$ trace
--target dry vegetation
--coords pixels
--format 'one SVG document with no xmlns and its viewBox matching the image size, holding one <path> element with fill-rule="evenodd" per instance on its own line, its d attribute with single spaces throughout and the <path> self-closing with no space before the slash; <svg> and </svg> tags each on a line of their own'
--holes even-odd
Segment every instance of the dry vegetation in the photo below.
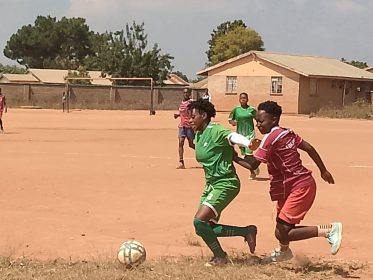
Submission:
<svg viewBox="0 0 373 280">
<path fill-rule="evenodd" d="M 319 117 L 340 118 L 366 119 L 373 119 L 373 106 L 361 100 L 358 100 L 352 104 L 344 107 L 345 108 L 340 109 L 332 108 L 323 108 L 318 111 L 319 112 L 313 113 L 309 116 L 311 117 L 315 116 Z"/>
<path fill-rule="evenodd" d="M 14 259 L 4 258 L 0 259 L 0 279 L 14 280 L 33 279 L 45 280 L 50 279 L 56 280 L 65 279 L 88 279 L 92 280 L 113 279 L 117 280 L 152 279 L 178 279 L 182 280 L 193 279 L 285 279 L 336 279 L 355 278 L 359 279 L 361 274 L 367 269 L 367 265 L 359 262 L 329 261 L 318 259 L 298 259 L 290 263 L 265 265 L 260 264 L 260 258 L 247 256 L 234 256 L 232 259 L 234 264 L 223 267 L 216 267 L 210 268 L 204 266 L 206 259 L 201 257 L 162 258 L 158 260 L 148 261 L 136 269 L 131 270 L 127 270 L 118 262 L 114 260 L 102 260 L 78 261 L 76 262 L 59 259 L 51 261 L 42 261 L 26 259 Z"/>
</svg>

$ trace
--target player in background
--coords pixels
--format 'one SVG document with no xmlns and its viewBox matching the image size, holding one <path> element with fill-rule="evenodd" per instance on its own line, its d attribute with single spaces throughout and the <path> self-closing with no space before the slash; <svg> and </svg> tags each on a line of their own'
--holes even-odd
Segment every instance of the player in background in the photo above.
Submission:
<svg viewBox="0 0 373 280">
<path fill-rule="evenodd" d="M 314 201 L 316 193 L 316 184 L 311 172 L 303 166 L 298 149 L 305 151 L 316 164 L 320 171 L 322 179 L 330 184 L 334 184 L 334 180 L 331 174 L 326 168 L 318 153 L 313 146 L 304 140 L 290 129 L 280 127 L 279 123 L 282 112 L 282 108 L 275 102 L 271 101 L 267 101 L 259 104 L 256 119 L 258 129 L 264 136 L 260 144 L 259 149 L 255 152 L 254 157 L 247 161 L 242 159 L 238 163 L 243 166 L 252 170 L 255 170 L 261 162 L 267 164 L 268 172 L 270 176 L 270 195 L 272 200 L 277 202 L 277 213 L 275 235 L 279 242 L 279 248 L 275 249 L 265 261 L 268 262 L 277 262 L 289 260 L 293 257 L 292 251 L 289 247 L 289 243 L 293 241 L 303 240 L 316 237 L 325 237 L 331 245 L 331 252 L 333 255 L 337 253 L 341 245 L 342 237 L 342 223 L 337 222 L 323 225 L 307 226 L 300 226 L 298 225 L 304 218 L 306 214 L 310 209 Z"/>
<path fill-rule="evenodd" d="M 206 89 L 202 96 L 201 97 L 201 98 L 209 101 L 210 103 L 211 101 L 211 95 L 210 97 L 208 89 Z"/>
<path fill-rule="evenodd" d="M 255 133 L 254 120 L 256 113 L 256 109 L 248 104 L 249 99 L 247 93 L 244 92 L 239 95 L 240 106 L 236 106 L 231 112 L 228 120 L 231 125 L 236 127 L 236 132 L 246 137 L 250 140 L 255 138 Z M 241 154 L 244 158 L 248 158 L 253 157 L 253 151 L 246 147 L 240 147 Z M 259 168 L 255 169 L 257 170 L 251 171 L 250 179 L 255 179 L 259 172 Z"/>
<path fill-rule="evenodd" d="M 189 118 L 188 105 L 192 102 L 191 95 L 191 91 L 185 87 L 183 94 L 183 99 L 179 107 L 179 113 L 173 115 L 176 120 L 180 116 L 180 122 L 178 128 L 178 132 L 179 144 L 178 148 L 179 156 L 179 165 L 176 169 L 185 169 L 184 156 L 184 147 L 185 139 L 189 140 L 188 141 L 189 147 L 193 149 L 195 148 L 194 141 L 195 136 L 193 131 L 189 122 Z"/>
<path fill-rule="evenodd" d="M 67 95 L 65 91 L 63 91 L 62 96 L 62 109 L 64 113 L 66 109 L 67 111 L 67 105 L 66 107 L 67 101 Z"/>
<path fill-rule="evenodd" d="M 188 107 L 191 111 L 191 115 L 190 122 L 194 131 L 196 132 L 196 159 L 203 167 L 206 181 L 205 188 L 200 200 L 199 207 L 194 218 L 195 233 L 201 237 L 213 253 L 213 259 L 206 265 L 222 265 L 227 264 L 229 260 L 226 253 L 222 248 L 217 238 L 221 237 L 242 236 L 248 244 L 251 253 L 255 252 L 257 228 L 253 225 L 242 227 L 218 224 L 218 221 L 222 212 L 238 194 L 240 190 L 240 181 L 237 175 L 232 161 L 234 152 L 232 145 L 235 144 L 249 146 L 249 140 L 243 136 L 228 130 L 218 124 L 211 122 L 211 118 L 215 117 L 216 111 L 213 104 L 207 100 L 200 99 L 192 102 Z"/>
<path fill-rule="evenodd" d="M 7 113 L 7 108 L 6 99 L 4 95 L 2 94 L 2 90 L 0 87 L 0 133 L 4 133 L 4 131 L 2 119 L 3 112 Z"/>
</svg>

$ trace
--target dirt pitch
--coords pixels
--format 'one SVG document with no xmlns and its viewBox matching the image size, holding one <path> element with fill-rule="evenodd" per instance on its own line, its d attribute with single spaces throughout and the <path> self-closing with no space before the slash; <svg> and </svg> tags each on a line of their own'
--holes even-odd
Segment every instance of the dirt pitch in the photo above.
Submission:
<svg viewBox="0 0 373 280">
<path fill-rule="evenodd" d="M 195 160 L 193 151 L 186 147 L 186 170 L 177 170 L 177 123 L 171 111 L 159 111 L 154 117 L 143 111 L 74 111 L 69 114 L 54 110 L 31 110 L 11 109 L 3 117 L 6 134 L 0 134 L 1 179 L 0 210 L 1 219 L 0 236 L 0 255 L 44 259 L 66 258 L 85 259 L 100 256 L 115 256 L 117 248 L 124 240 L 135 238 L 144 244 L 150 257 L 188 255 L 210 255 L 205 246 L 188 246 L 198 241 L 193 232 L 192 220 L 204 184 L 203 171 Z M 342 248 L 335 258 L 329 255 L 330 248 L 324 239 L 315 239 L 292 244 L 294 252 L 300 256 L 316 257 L 321 256 L 327 259 L 334 259 L 372 261 L 373 255 L 372 231 L 373 161 L 371 146 L 373 142 L 373 121 L 308 118 L 304 116 L 283 116 L 282 125 L 293 129 L 317 148 L 327 166 L 335 177 L 336 185 L 328 185 L 321 180 L 318 172 L 308 156 L 303 153 L 302 158 L 307 167 L 313 170 L 318 184 L 318 194 L 314 205 L 303 224 L 327 223 L 333 221 L 342 221 L 344 225 L 344 238 Z M 273 203 L 269 199 L 266 167 L 261 165 L 261 173 L 258 181 L 248 181 L 248 171 L 237 167 L 242 183 L 241 193 L 223 213 L 221 223 L 241 225 L 255 224 L 259 227 L 257 253 L 262 255 L 275 247 Z M 223 247 L 229 251 L 241 252 L 247 249 L 241 238 L 221 239 Z M 218 113 L 216 120 L 227 126 L 227 114 Z"/>
</svg>

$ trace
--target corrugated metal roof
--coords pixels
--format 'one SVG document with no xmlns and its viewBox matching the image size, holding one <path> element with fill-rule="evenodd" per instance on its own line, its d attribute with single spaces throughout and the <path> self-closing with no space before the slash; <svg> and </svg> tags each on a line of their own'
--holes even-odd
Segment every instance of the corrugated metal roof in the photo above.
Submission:
<svg viewBox="0 0 373 280">
<path fill-rule="evenodd" d="M 30 72 L 43 83 L 62 84 L 66 83 L 65 76 L 66 78 L 68 74 L 68 70 L 52 69 L 29 69 Z M 91 84 L 96 85 L 111 85 L 112 83 L 110 80 L 105 78 L 101 78 L 101 71 L 88 71 L 89 76 L 94 79 L 98 79 L 99 77 L 99 80 L 91 80 Z"/>
<path fill-rule="evenodd" d="M 371 66 L 364 69 L 365 70 L 373 73 L 373 66 Z"/>
<path fill-rule="evenodd" d="M 10 82 L 8 83 L 16 82 L 20 83 L 21 82 L 30 82 L 35 83 L 40 82 L 39 80 L 32 75 L 30 74 L 2 74 L 0 78 L 1 81 L 4 82 Z"/>
<path fill-rule="evenodd" d="M 187 86 L 190 84 L 183 79 L 177 75 L 175 74 L 169 74 L 166 80 L 163 81 L 164 84 L 169 85 L 178 85 Z"/>
<path fill-rule="evenodd" d="M 192 84 L 191 87 L 193 89 L 207 89 L 208 87 L 208 78 L 206 78 L 204 79 Z"/>
<path fill-rule="evenodd" d="M 356 79 L 373 80 L 373 73 L 364 70 L 345 63 L 333 58 L 315 56 L 274 53 L 261 51 L 250 51 L 250 52 L 240 55 L 198 72 L 197 75 L 207 75 L 209 71 L 213 70 L 248 56 L 253 55 L 259 58 L 297 73 L 304 76 L 317 77 L 326 77 L 345 78 Z"/>
</svg>

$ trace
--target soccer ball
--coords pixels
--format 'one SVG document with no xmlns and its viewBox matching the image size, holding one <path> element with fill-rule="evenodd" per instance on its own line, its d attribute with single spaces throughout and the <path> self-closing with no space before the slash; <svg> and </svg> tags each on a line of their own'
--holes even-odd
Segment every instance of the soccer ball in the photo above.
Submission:
<svg viewBox="0 0 373 280">
<path fill-rule="evenodd" d="M 124 242 L 120 247 L 118 253 L 118 260 L 128 268 L 128 269 L 133 268 L 139 265 L 145 261 L 146 257 L 146 251 L 143 245 L 139 242 L 135 240 L 131 240 Z"/>
</svg>

